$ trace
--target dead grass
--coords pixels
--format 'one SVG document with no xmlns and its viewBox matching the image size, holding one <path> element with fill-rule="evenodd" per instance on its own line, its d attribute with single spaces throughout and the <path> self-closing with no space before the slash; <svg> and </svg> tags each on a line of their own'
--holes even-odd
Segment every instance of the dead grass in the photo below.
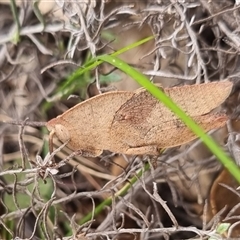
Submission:
<svg viewBox="0 0 240 240">
<path fill-rule="evenodd" d="M 136 89 L 137 85 L 128 77 L 105 64 L 84 75 L 65 89 L 61 88 L 70 74 L 80 66 L 88 62 L 91 56 L 112 52 L 153 34 L 155 39 L 122 54 L 121 58 L 146 74 L 152 81 L 160 83 L 164 86 L 172 86 L 178 84 L 191 84 L 227 78 L 232 78 L 235 85 L 234 93 L 224 106 L 231 116 L 238 116 L 239 90 L 238 78 L 239 58 L 239 5 L 233 1 L 135 1 L 87 1 L 63 1 L 58 3 L 41 1 L 38 8 L 29 1 L 17 1 L 17 5 L 15 18 L 9 4 L 0 3 L 0 120 L 23 120 L 22 124 L 18 126 L 0 122 L 0 154 L 1 158 L 0 185 L 1 196 L 0 213 L 0 239 L 190 239 L 208 239 L 211 235 L 216 239 L 239 236 L 238 213 L 236 207 L 239 193 L 234 190 L 234 206 L 229 203 L 227 196 L 209 194 L 211 187 L 219 173 L 222 169 L 212 155 L 199 140 L 175 149 L 167 149 L 156 161 L 156 168 L 152 167 L 149 157 L 125 157 L 106 152 L 99 158 L 86 159 L 55 142 L 54 162 L 48 151 L 48 133 L 43 126 L 28 126 L 28 121 L 45 122 L 72 107 L 80 101 L 99 92 L 105 87 L 112 86 L 119 89 L 130 90 Z M 219 130 L 212 135 L 238 162 L 238 121 L 232 121 L 232 130 L 229 139 L 226 129 Z M 218 223 L 224 222 L 224 217 L 232 224 L 227 235 L 216 233 Z M 210 204 L 214 200 L 214 206 L 229 206 L 225 213 L 219 208 L 213 215 Z M 228 188 L 236 189 L 237 185 L 228 175 Z M 98 211 L 95 216 L 88 218 L 94 210 Z M 87 86 L 95 80 L 93 89 Z M 78 96 L 67 99 L 69 95 Z"/>
</svg>

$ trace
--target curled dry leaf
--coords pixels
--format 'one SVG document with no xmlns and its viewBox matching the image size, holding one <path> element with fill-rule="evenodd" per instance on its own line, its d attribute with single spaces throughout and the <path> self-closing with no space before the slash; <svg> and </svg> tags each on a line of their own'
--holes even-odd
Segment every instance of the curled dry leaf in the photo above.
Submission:
<svg viewBox="0 0 240 240">
<path fill-rule="evenodd" d="M 212 213 L 213 217 L 214 216 L 223 209 L 225 208 L 225 211 L 221 213 L 220 220 L 222 221 L 230 223 L 231 225 L 236 223 L 239 222 L 239 217 L 240 211 L 239 207 L 235 208 L 239 203 L 239 194 L 236 190 L 239 186 L 239 185 L 236 181 L 226 169 L 224 168 L 220 173 L 213 183 L 210 193 L 209 200 Z M 231 237 L 239 237 L 240 233 L 239 224 L 237 224 L 234 228 L 231 233 Z M 227 216 L 228 214 L 229 219 L 224 220 Z"/>
<path fill-rule="evenodd" d="M 126 154 L 147 154 L 156 155 L 159 153 L 159 149 L 177 146 L 193 140 L 196 136 L 192 132 L 177 116 L 145 90 L 141 89 L 134 92 L 121 91 L 115 92 L 111 92 L 99 95 L 85 101 L 75 106 L 56 118 L 49 121 L 46 125 L 49 131 L 53 131 L 62 142 L 69 140 L 68 146 L 74 150 L 82 150 L 83 154 L 93 156 L 97 156 L 101 154 L 103 150 Z M 219 106 L 230 94 L 232 87 L 232 82 L 226 81 L 215 82 L 196 85 L 192 85 L 161 89 L 206 131 L 223 126 L 227 119 L 227 115 L 216 113 L 210 113 L 211 110 Z"/>
</svg>

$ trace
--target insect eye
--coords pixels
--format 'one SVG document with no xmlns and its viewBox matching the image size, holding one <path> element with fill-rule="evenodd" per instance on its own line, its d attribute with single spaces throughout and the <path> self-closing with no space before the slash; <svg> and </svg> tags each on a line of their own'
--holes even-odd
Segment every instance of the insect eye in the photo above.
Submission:
<svg viewBox="0 0 240 240">
<path fill-rule="evenodd" d="M 64 142 L 68 141 L 70 139 L 69 130 L 68 132 L 67 128 L 60 124 L 56 124 L 55 129 L 56 134 L 61 141 Z"/>
</svg>

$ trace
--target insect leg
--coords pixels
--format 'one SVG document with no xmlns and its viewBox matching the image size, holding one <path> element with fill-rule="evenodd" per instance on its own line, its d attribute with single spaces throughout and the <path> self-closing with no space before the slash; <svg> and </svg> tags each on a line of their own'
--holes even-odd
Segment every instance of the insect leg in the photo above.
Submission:
<svg viewBox="0 0 240 240">
<path fill-rule="evenodd" d="M 159 155 L 160 152 L 159 151 L 157 146 L 155 145 L 149 145 L 147 146 L 136 147 L 130 148 L 126 151 L 127 156 L 128 155 L 142 155 L 146 154 L 153 155 Z"/>
</svg>

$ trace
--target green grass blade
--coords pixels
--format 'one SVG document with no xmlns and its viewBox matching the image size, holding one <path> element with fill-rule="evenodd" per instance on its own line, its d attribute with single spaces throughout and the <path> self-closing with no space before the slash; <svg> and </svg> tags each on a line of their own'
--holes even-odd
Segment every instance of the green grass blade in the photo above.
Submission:
<svg viewBox="0 0 240 240">
<path fill-rule="evenodd" d="M 90 60 L 89 61 L 74 72 L 66 81 L 57 91 L 58 92 L 63 92 L 63 96 L 65 93 L 65 91 L 64 90 L 75 81 L 77 81 L 80 77 L 82 75 L 86 72 L 91 70 L 95 68 L 100 65 L 103 61 L 99 59 L 100 60 L 96 60 L 96 58 L 94 58 Z M 111 56 L 117 56 L 136 47 L 141 45 L 155 38 L 153 37 L 155 36 L 151 36 L 129 45 L 111 54 Z"/>
</svg>

